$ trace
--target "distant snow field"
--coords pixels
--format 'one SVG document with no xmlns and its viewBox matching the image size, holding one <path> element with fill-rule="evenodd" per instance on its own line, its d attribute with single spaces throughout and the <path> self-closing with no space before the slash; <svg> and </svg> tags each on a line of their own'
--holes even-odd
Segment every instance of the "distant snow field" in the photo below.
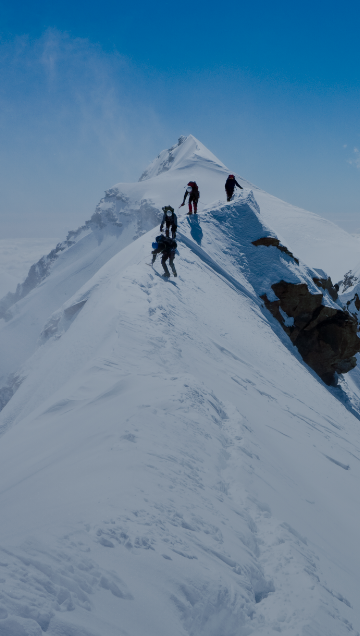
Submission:
<svg viewBox="0 0 360 636">
<path fill-rule="evenodd" d="M 51 249 L 55 247 L 59 239 L 53 238 L 41 238 L 35 239 L 22 238 L 20 239 L 0 239 L 0 298 L 9 292 L 14 292 L 18 283 L 23 282 L 32 264 L 36 262 L 44 255 L 48 253 Z"/>
</svg>

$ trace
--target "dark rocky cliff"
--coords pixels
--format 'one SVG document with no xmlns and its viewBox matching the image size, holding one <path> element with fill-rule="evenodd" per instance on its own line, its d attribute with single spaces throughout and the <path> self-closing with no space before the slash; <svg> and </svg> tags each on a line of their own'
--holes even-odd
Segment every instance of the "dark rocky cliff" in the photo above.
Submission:
<svg viewBox="0 0 360 636">
<path fill-rule="evenodd" d="M 336 373 L 345 373 L 356 366 L 355 354 L 360 351 L 360 340 L 357 334 L 358 326 L 356 318 L 345 311 L 322 305 L 323 294 L 310 294 L 306 284 L 294 284 L 281 281 L 272 285 L 273 290 L 279 300 L 269 301 L 265 293 L 262 297 L 266 306 L 280 323 L 298 349 L 303 359 L 323 380 L 327 384 L 336 384 Z"/>
<path fill-rule="evenodd" d="M 305 361 L 322 379 L 328 385 L 336 384 L 337 374 L 345 373 L 356 366 L 355 354 L 360 351 L 360 339 L 358 335 L 358 324 L 357 317 L 348 311 L 342 309 L 340 305 L 330 306 L 331 300 L 324 302 L 324 294 L 328 293 L 331 298 L 335 303 L 338 297 L 339 285 L 333 285 L 331 279 L 318 276 L 313 276 L 312 280 L 319 289 L 319 294 L 309 290 L 308 284 L 302 283 L 287 282 L 283 279 L 270 285 L 278 300 L 271 301 L 266 293 L 260 296 L 274 317 L 278 320 Z M 299 260 L 275 237 L 267 236 L 252 242 L 253 246 L 260 247 L 275 248 L 292 259 L 299 266 Z"/>
</svg>

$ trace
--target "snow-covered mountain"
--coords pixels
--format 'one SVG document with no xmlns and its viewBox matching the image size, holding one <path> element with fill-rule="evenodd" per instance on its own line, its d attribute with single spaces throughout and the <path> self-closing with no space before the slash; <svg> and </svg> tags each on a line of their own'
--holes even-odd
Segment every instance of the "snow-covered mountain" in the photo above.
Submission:
<svg viewBox="0 0 360 636">
<path fill-rule="evenodd" d="M 0 301 L 0 386 L 5 387 L 5 395 L 11 394 L 14 378 L 20 367 L 36 350 L 43 327 L 49 316 L 82 287 L 107 262 L 122 249 L 157 225 L 161 216 L 161 208 L 170 203 L 176 210 L 182 201 L 185 187 L 189 179 L 195 179 L 199 185 L 201 195 L 199 209 L 211 208 L 224 201 L 224 183 L 229 171 L 202 143 L 190 135 L 181 138 L 173 147 L 161 153 L 144 172 L 138 183 L 130 184 L 121 183 L 106 191 L 90 220 L 77 230 L 69 232 L 67 239 L 55 247 L 48 255 L 32 266 L 24 283 L 18 286 L 16 293 L 9 294 Z M 332 277 L 333 281 L 339 280 L 358 258 L 359 246 L 358 240 L 331 223 L 313 214 L 287 204 L 260 190 L 236 174 L 246 192 L 253 191 L 263 219 L 285 245 L 297 256 L 310 266 L 324 270 Z M 186 208 L 180 208 L 183 215 Z"/>
<path fill-rule="evenodd" d="M 138 184 L 119 184 L 106 193 L 91 220 L 34 267 L 25 285 L 2 302 L 1 339 L 4 408 L 0 415 L 0 508 L 1 512 L 0 567 L 0 636 L 154 636 L 263 636 L 271 634 L 340 636 L 360 633 L 360 611 L 356 602 L 360 567 L 358 494 L 360 483 L 360 431 L 356 397 L 356 368 L 329 389 L 305 363 L 280 324 L 265 307 L 261 297 L 277 303 L 273 285 L 281 281 L 305 287 L 329 314 L 342 310 L 336 299 L 314 282 L 322 267 L 336 282 L 356 259 L 358 241 L 327 221 L 278 201 L 236 176 L 244 188 L 229 205 L 224 203 L 223 190 L 227 168 L 191 135 L 158 157 L 143 174 Z M 159 261 L 153 269 L 147 265 L 162 205 L 179 205 L 190 178 L 199 184 L 203 205 L 197 218 L 179 214 L 177 279 L 163 280 Z M 282 311 L 283 324 L 291 328 L 294 320 Z"/>
</svg>

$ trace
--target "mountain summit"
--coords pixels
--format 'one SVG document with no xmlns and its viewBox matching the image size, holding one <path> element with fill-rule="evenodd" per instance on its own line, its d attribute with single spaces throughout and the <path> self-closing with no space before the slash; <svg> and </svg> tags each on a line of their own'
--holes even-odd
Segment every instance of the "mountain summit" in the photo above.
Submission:
<svg viewBox="0 0 360 636">
<path fill-rule="evenodd" d="M 228 172 L 226 166 L 198 140 L 190 134 L 188 137 L 182 136 L 178 139 L 178 143 L 167 150 L 163 150 L 153 161 L 144 172 L 138 181 L 143 181 L 152 178 L 170 170 L 178 169 L 182 169 L 191 171 L 195 166 L 204 165 L 208 170 L 222 171 L 226 174 Z"/>
</svg>

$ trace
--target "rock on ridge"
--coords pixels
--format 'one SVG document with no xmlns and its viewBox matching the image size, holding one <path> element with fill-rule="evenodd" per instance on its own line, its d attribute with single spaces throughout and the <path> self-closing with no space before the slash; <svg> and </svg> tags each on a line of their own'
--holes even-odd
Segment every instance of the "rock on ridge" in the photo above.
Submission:
<svg viewBox="0 0 360 636">
<path fill-rule="evenodd" d="M 356 366 L 355 354 L 360 351 L 360 340 L 357 334 L 358 326 L 356 318 L 346 311 L 322 305 L 323 294 L 310 294 L 306 283 L 294 284 L 282 280 L 270 286 L 279 300 L 270 301 L 265 293 L 262 297 L 266 306 L 280 323 L 301 355 L 304 360 L 322 379 L 328 385 L 336 384 L 336 373 L 346 373 Z"/>
<path fill-rule="evenodd" d="M 279 239 L 271 236 L 267 236 L 256 240 L 251 243 L 255 246 L 267 246 L 265 247 L 274 246 L 282 252 L 293 258 L 296 263 L 299 264 L 299 259 L 294 256 L 292 252 L 289 251 L 287 247 L 282 245 L 279 240 Z"/>
</svg>

